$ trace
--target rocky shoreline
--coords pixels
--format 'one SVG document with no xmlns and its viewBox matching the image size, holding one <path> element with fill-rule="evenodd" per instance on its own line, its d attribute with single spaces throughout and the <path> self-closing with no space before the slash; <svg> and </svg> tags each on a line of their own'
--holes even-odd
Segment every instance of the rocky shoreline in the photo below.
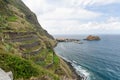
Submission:
<svg viewBox="0 0 120 80">
<path fill-rule="evenodd" d="M 73 39 L 63 38 L 57 38 L 56 41 L 59 42 L 78 42 L 81 41 L 77 39 Z"/>
<path fill-rule="evenodd" d="M 77 80 L 82 80 L 82 77 L 79 75 L 77 73 L 75 69 L 76 68 L 73 68 L 72 64 L 69 62 L 65 61 L 70 68 L 72 72 L 76 75 Z"/>
<path fill-rule="evenodd" d="M 81 40 L 77 39 L 73 39 L 63 38 L 57 38 L 56 41 L 59 42 L 73 42 L 78 44 L 82 44 L 84 43 L 79 41 Z"/>
<path fill-rule="evenodd" d="M 61 59 L 67 64 L 71 71 L 73 75 L 72 77 L 74 78 L 69 80 L 86 80 L 84 78 L 79 75 L 78 74 L 76 71 L 76 69 L 71 65 L 73 64 L 67 61 L 61 57 L 59 58 Z"/>
</svg>

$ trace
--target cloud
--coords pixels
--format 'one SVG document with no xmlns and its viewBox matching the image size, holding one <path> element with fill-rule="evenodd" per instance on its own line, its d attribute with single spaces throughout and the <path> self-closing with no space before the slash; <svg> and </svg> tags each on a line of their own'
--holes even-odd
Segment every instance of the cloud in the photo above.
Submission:
<svg viewBox="0 0 120 80">
<path fill-rule="evenodd" d="M 106 21 L 109 22 L 119 22 L 120 20 L 120 18 L 118 17 L 111 17 Z"/>
<path fill-rule="evenodd" d="M 51 11 L 52 8 L 53 10 L 53 6 L 49 5 L 51 4 L 48 4 L 46 0 L 22 0 L 30 9 L 38 15 L 41 14 Z"/>
<path fill-rule="evenodd" d="M 108 1 L 102 0 L 89 0 L 92 1 L 88 4 L 86 5 L 103 5 L 116 3 L 120 3 L 120 0 L 106 0 Z"/>
<path fill-rule="evenodd" d="M 64 0 L 66 1 L 60 0 L 60 3 L 61 1 L 61 6 L 58 6 L 53 4 L 53 5 L 47 2 L 47 0 L 34 0 L 34 2 L 31 0 L 23 0 L 31 10 L 35 12 L 38 16 L 42 16 L 39 18 L 46 19 L 77 19 L 75 18 L 80 19 L 89 19 L 99 17 L 102 15 L 101 13 L 93 12 L 80 7 L 70 7 L 75 4 L 71 4 L 75 2 L 73 1 L 77 1 L 75 0 Z M 57 4 L 58 3 L 60 4 L 59 2 L 53 2 Z M 60 7 L 62 6 L 64 6 L 64 7 Z M 66 6 L 63 5 L 68 5 Z M 63 2 L 65 3 L 62 3 Z"/>
<path fill-rule="evenodd" d="M 107 1 L 103 0 L 65 0 L 66 2 L 71 4 L 71 5 L 84 7 L 89 6 L 95 5 L 94 6 L 96 5 L 97 6 L 111 4 L 116 3 L 120 3 L 120 0 L 105 0 Z"/>
<path fill-rule="evenodd" d="M 92 11 L 85 8 L 91 6 L 95 6 L 95 7 L 104 5 L 116 3 L 120 3 L 120 0 L 106 0 L 108 1 L 102 0 L 58 0 L 38 0 L 23 0 L 26 5 L 34 12 L 36 13 L 39 21 L 43 28 L 47 30 L 49 33 L 54 34 L 98 34 L 102 33 L 101 34 L 105 33 L 109 34 L 113 33 L 112 34 L 120 33 L 120 18 L 118 17 L 112 17 L 108 15 L 105 19 L 103 18 L 107 15 L 103 12 L 98 11 L 100 12 Z M 102 19 L 101 23 L 100 21 L 99 23 L 99 19 Z M 107 17 L 107 21 L 106 19 Z"/>
<path fill-rule="evenodd" d="M 40 15 L 42 19 L 49 19 L 50 21 L 50 19 L 54 20 L 52 19 L 57 20 L 55 19 L 59 20 L 70 19 L 89 19 L 99 17 L 102 15 L 99 13 L 97 13 L 90 11 L 80 8 L 79 9 L 77 8 L 78 9 L 72 8 L 57 8 L 53 11 L 49 12 L 42 15 Z"/>
<path fill-rule="evenodd" d="M 60 21 L 59 23 L 56 21 L 46 20 L 48 21 L 43 21 L 43 25 L 47 27 L 43 27 L 48 30 L 49 33 L 54 34 L 118 34 L 120 30 L 120 20 L 116 20 L 111 22 L 112 21 L 109 21 L 111 18 L 112 17 L 108 18 L 109 19 L 105 21 L 107 22 L 100 22 L 102 23 L 97 22 L 93 22 L 81 23 L 79 21 L 73 20 L 68 20 Z"/>
</svg>

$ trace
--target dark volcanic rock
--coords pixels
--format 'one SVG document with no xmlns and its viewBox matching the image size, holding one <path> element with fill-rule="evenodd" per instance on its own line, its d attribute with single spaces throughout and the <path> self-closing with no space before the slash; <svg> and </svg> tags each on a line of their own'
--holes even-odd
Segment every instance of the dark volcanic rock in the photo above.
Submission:
<svg viewBox="0 0 120 80">
<path fill-rule="evenodd" d="M 57 38 L 56 41 L 61 42 L 78 42 L 81 41 L 77 39 L 73 39 L 61 38 Z"/>
<path fill-rule="evenodd" d="M 85 39 L 84 40 L 92 41 L 95 40 L 100 40 L 100 37 L 98 36 L 94 36 L 90 35 Z"/>
</svg>

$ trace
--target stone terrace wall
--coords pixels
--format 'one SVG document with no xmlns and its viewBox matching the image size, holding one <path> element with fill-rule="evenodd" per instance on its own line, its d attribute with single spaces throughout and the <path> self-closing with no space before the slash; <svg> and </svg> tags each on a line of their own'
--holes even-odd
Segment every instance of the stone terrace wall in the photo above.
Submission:
<svg viewBox="0 0 120 80">
<path fill-rule="evenodd" d="M 40 42 L 38 41 L 36 42 L 32 42 L 34 43 L 28 44 L 20 45 L 20 48 L 24 48 L 29 49 L 40 45 Z"/>
</svg>

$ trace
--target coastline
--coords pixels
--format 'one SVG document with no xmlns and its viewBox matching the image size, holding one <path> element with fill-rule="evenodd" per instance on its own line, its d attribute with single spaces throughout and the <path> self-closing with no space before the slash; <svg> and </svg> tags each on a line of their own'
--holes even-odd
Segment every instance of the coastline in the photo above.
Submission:
<svg viewBox="0 0 120 80">
<path fill-rule="evenodd" d="M 68 70 L 71 70 L 67 72 L 70 73 L 71 73 L 71 79 L 69 80 L 84 80 L 76 71 L 76 69 L 71 65 L 73 64 L 69 62 L 61 57 L 57 55 L 60 59 L 60 64 L 62 64 L 65 66 L 66 64 L 66 67 L 63 68 L 66 68 L 67 67 Z M 63 63 L 64 63 L 65 64 L 63 64 Z"/>
<path fill-rule="evenodd" d="M 56 54 L 57 53 L 53 50 L 56 55 L 59 57 L 60 61 L 60 66 L 62 61 L 64 64 L 62 65 L 66 65 L 72 74 L 71 77 L 71 79 L 66 79 L 69 80 L 87 80 L 85 79 L 76 72 L 76 70 L 72 65 L 72 63 L 66 60 L 61 56 L 57 54 Z M 57 46 L 58 42 L 56 42 L 56 45 L 55 43 L 54 48 Z M 65 78 L 64 80 L 66 80 Z M 68 71 L 68 73 L 69 73 L 69 72 Z"/>
</svg>

